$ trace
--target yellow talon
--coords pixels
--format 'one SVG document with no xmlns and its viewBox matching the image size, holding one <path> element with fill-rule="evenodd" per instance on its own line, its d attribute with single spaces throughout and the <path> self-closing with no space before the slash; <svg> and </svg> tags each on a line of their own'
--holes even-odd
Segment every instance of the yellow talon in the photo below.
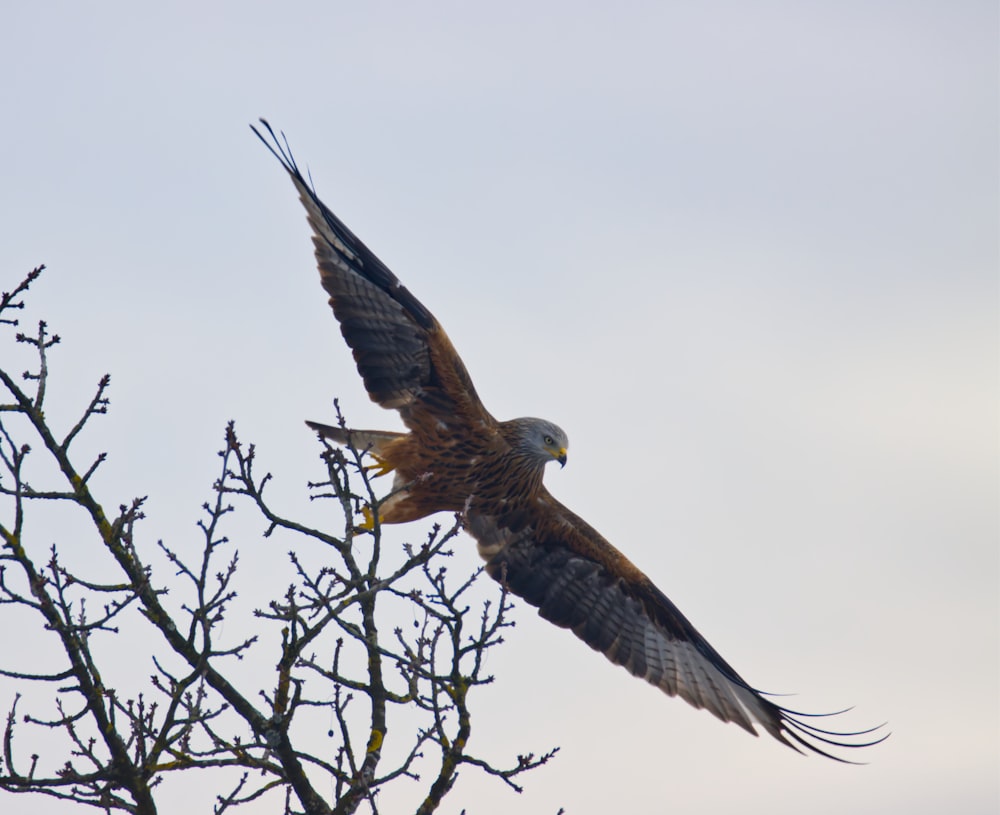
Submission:
<svg viewBox="0 0 1000 815">
<path fill-rule="evenodd" d="M 366 472 L 374 471 L 373 477 L 379 477 L 387 474 L 393 471 L 395 468 L 384 459 L 374 454 L 369 453 L 376 463 L 376 464 L 365 467 Z"/>
<path fill-rule="evenodd" d="M 359 524 L 359 528 L 368 531 L 373 531 L 375 524 L 375 518 L 370 505 L 366 504 L 361 509 L 363 520 L 361 524 Z"/>
</svg>

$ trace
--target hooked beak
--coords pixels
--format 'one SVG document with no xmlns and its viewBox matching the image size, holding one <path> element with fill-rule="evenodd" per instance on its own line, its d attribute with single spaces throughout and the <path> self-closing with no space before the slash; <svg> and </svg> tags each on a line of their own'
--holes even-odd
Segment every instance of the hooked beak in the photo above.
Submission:
<svg viewBox="0 0 1000 815">
<path fill-rule="evenodd" d="M 561 467 L 564 467 L 567 461 L 567 452 L 566 448 L 560 448 L 555 454 L 555 458 L 559 463 Z"/>
</svg>

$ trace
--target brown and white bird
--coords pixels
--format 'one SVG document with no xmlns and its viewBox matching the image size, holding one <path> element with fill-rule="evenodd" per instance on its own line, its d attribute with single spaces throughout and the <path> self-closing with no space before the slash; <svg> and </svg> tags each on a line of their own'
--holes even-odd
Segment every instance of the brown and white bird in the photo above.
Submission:
<svg viewBox="0 0 1000 815">
<path fill-rule="evenodd" d="M 773 703 L 741 678 L 649 578 L 586 522 L 555 499 L 542 484 L 546 463 L 566 463 L 568 437 L 556 424 L 532 417 L 498 422 L 481 403 L 465 366 L 437 319 L 362 242 L 320 200 L 300 172 L 286 143 L 261 119 L 267 137 L 251 127 L 287 170 L 307 211 L 322 285 L 372 401 L 398 412 L 410 432 L 351 430 L 310 422 L 309 426 L 333 441 L 369 450 L 383 471 L 395 473 L 393 494 L 378 505 L 379 523 L 406 523 L 440 511 L 461 512 L 465 528 L 476 540 L 488 574 L 536 608 L 542 617 L 569 630 L 608 659 L 648 682 L 756 735 L 755 724 L 789 747 L 804 749 L 844 762 L 828 748 L 857 748 L 879 743 L 888 736 L 863 738 L 880 728 L 851 732 L 830 731 L 804 721 L 817 715 L 794 712 Z"/>
</svg>

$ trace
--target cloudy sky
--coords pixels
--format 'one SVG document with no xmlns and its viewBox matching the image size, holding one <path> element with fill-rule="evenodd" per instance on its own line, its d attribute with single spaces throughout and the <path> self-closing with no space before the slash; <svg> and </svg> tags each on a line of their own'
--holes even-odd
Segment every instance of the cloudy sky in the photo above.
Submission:
<svg viewBox="0 0 1000 815">
<path fill-rule="evenodd" d="M 111 453 L 98 487 L 109 507 L 148 493 L 148 540 L 195 541 L 199 505 L 207 496 L 226 419 L 257 445 L 285 506 L 307 512 L 305 481 L 319 476 L 316 442 L 301 420 L 329 418 L 334 396 L 356 426 L 398 426 L 368 401 L 317 282 L 307 227 L 290 183 L 246 126 L 263 115 L 285 132 L 323 197 L 441 319 L 496 416 L 545 415 L 570 432 L 570 466 L 547 477 L 549 487 L 641 566 L 745 677 L 759 687 L 797 693 L 792 707 L 816 711 L 856 705 L 845 725 L 889 723 L 894 735 L 855 768 L 801 756 L 648 689 L 522 607 L 508 643 L 490 657 L 496 681 L 474 709 L 474 745 L 491 758 L 561 745 L 553 764 L 526 777 L 523 796 L 467 770 L 443 811 L 597 814 L 611 812 L 995 814 L 998 807 L 998 162 L 998 13 L 994 2 L 676 2 L 350 3 L 334 2 L 9 4 L 0 13 L 1 289 L 41 262 L 50 268 L 31 295 L 28 320 L 45 317 L 66 342 L 53 364 L 52 419 L 66 421 L 104 371 L 112 373 L 112 414 L 93 427 L 84 449 Z M 243 595 L 262 605 L 291 579 L 284 552 L 261 540 L 249 514 L 242 535 Z M 7 653 L 41 646 L 10 618 L 2 620 Z M 17 799 L 19 813 L 63 813 L 54 802 Z M 421 540 L 425 527 L 392 530 L 390 541 Z M 471 540 L 452 568 L 478 567 Z M 385 811 L 413 809 L 404 786 Z M 36 543 L 72 545 L 66 530 Z M 15 690 L 0 682 L 4 710 Z"/>
</svg>

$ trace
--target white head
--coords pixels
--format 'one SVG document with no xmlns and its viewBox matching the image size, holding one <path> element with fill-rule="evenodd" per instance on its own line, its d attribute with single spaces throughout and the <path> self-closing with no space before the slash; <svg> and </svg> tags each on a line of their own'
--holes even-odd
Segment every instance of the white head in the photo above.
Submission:
<svg viewBox="0 0 1000 815">
<path fill-rule="evenodd" d="M 530 417 L 516 419 L 512 424 L 517 424 L 519 441 L 518 449 L 524 456 L 536 460 L 541 467 L 553 460 L 558 461 L 561 466 L 565 465 L 567 459 L 568 439 L 565 432 L 555 424 L 546 420 Z"/>
</svg>

